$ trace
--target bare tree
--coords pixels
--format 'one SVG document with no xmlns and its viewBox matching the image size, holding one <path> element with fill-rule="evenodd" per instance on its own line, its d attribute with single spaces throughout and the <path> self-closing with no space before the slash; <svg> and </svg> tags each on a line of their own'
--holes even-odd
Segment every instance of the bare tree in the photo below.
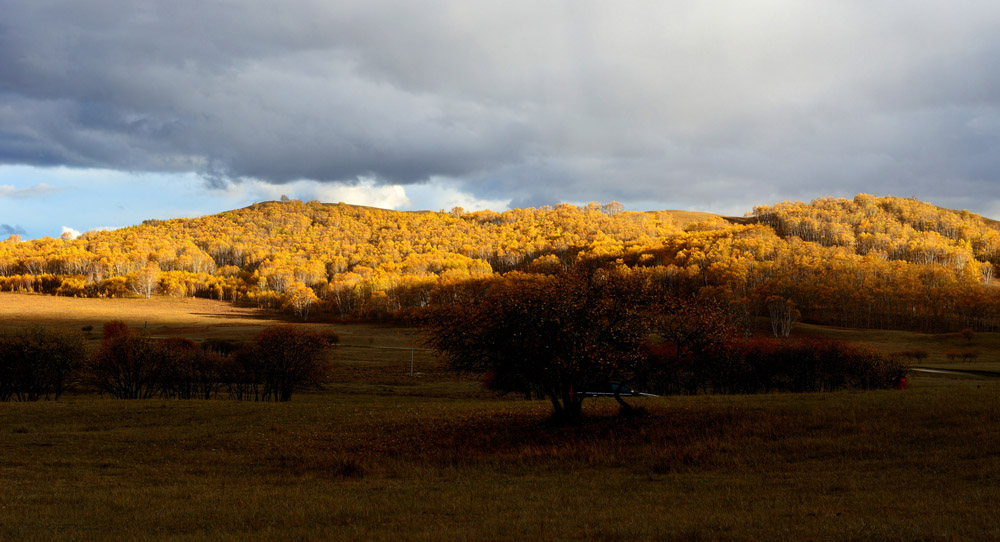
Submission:
<svg viewBox="0 0 1000 542">
<path fill-rule="evenodd" d="M 797 320 L 798 313 L 793 302 L 784 298 L 777 296 L 773 296 L 767 299 L 766 303 L 770 317 L 772 331 L 775 337 L 784 338 L 789 336 L 793 326 L 794 321 Z"/>
<path fill-rule="evenodd" d="M 968 363 L 975 359 L 979 356 L 979 352 L 972 350 L 967 350 L 962 352 L 961 352 L 960 356 L 964 362 Z"/>
<path fill-rule="evenodd" d="M 624 205 L 617 201 L 611 201 L 600 206 L 600 210 L 604 213 L 610 216 L 614 216 L 624 211 Z"/>
<path fill-rule="evenodd" d="M 135 293 L 148 299 L 157 291 L 160 273 L 161 271 L 157 262 L 148 262 L 131 276 L 129 282 L 132 289 Z"/>
</svg>

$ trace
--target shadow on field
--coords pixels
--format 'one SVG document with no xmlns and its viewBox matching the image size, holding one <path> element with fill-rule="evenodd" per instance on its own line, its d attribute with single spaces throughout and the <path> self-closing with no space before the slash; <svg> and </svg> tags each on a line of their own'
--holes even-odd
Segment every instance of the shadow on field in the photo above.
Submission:
<svg viewBox="0 0 1000 542">
<path fill-rule="evenodd" d="M 273 321 L 288 322 L 300 322 L 302 319 L 293 318 L 288 315 L 276 312 L 268 311 L 261 309 L 255 309 L 251 312 L 250 310 L 240 312 L 238 319 L 245 320 Z M 191 315 L 208 319 L 223 320 L 233 320 L 233 314 L 222 313 L 200 312 L 192 312 Z"/>
<path fill-rule="evenodd" d="M 438 470 L 468 469 L 513 474 L 532 471 L 567 472 L 592 468 L 622 469 L 643 476 L 693 472 L 737 473 L 809 465 L 808 469 L 842 469 L 845 462 L 905 464 L 917 469 L 923 460 L 935 465 L 959 452 L 967 455 L 972 442 L 979 442 L 975 461 L 999 453 L 995 445 L 982 449 L 982 423 L 971 423 L 970 416 L 980 422 L 988 417 L 988 406 L 975 413 L 941 407 L 938 416 L 923 416 L 909 404 L 908 395 L 896 391 L 834 394 L 776 395 L 752 400 L 767 406 L 723 405 L 709 401 L 681 406 L 648 405 L 645 417 L 616 416 L 614 407 L 593 404 L 587 418 L 577 425 L 553 425 L 541 405 L 530 410 L 516 407 L 439 416 L 408 415 L 381 420 L 377 425 L 338 426 L 335 431 L 270 435 L 270 452 L 260 458 L 267 471 L 286 474 L 346 477 L 369 476 L 408 477 L 423 469 Z"/>
<path fill-rule="evenodd" d="M 433 420 L 408 420 L 381 424 L 371 434 L 333 435 L 273 434 L 268 451 L 261 458 L 266 471 L 283 474 L 331 477 L 360 477 L 378 469 L 389 475 L 401 475 L 416 466 L 434 469 L 489 467 L 493 471 L 517 472 L 537 467 L 560 470 L 587 467 L 624 467 L 649 474 L 660 474 L 698 469 L 735 468 L 743 466 L 748 453 L 760 455 L 751 443 L 774 442 L 794 432 L 794 425 L 789 419 L 769 417 L 758 411 L 736 408 L 656 410 L 645 416 L 623 417 L 608 409 L 604 415 L 588 417 L 576 425 L 557 425 L 535 413 L 509 411 L 472 414 Z M 374 428 L 356 428 L 363 432 Z"/>
</svg>

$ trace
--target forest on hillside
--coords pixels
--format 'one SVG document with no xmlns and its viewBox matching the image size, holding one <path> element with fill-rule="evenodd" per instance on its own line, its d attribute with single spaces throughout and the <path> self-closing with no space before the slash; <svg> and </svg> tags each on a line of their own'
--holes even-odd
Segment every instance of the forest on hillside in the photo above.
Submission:
<svg viewBox="0 0 1000 542">
<path fill-rule="evenodd" d="M 446 299 L 453 286 L 475 278 L 554 274 L 579 265 L 613 267 L 676 295 L 710 300 L 725 309 L 735 324 L 749 333 L 758 317 L 770 318 L 778 335 L 794 320 L 854 327 L 934 331 L 970 328 L 987 331 L 1000 329 L 1000 292 L 993 283 L 995 266 L 1000 265 L 1000 231 L 996 222 L 966 211 L 952 211 L 912 199 L 860 195 L 851 200 L 829 198 L 756 207 L 748 218 L 713 217 L 685 224 L 669 211 L 629 212 L 616 203 L 490 211 L 402 212 L 340 204 L 295 201 L 267 202 L 228 212 L 193 219 L 153 220 L 119 230 L 87 232 L 78 238 L 22 240 L 15 235 L 0 243 L 0 290 L 73 296 L 114 297 L 162 295 L 207 297 L 270 308 L 283 308 L 305 318 L 321 310 L 342 318 L 397 318 Z"/>
</svg>

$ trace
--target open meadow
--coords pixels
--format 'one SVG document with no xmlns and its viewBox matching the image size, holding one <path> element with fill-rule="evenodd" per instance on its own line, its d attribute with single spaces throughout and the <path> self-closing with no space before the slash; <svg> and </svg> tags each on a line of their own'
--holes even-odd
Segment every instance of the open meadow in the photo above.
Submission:
<svg viewBox="0 0 1000 542">
<path fill-rule="evenodd" d="M 298 394 L 288 403 L 259 403 L 228 400 L 112 400 L 82 390 L 51 402 L 0 403 L 0 540 L 737 540 L 1000 540 L 1000 485 L 1000 378 L 911 373 L 909 390 L 835 393 L 664 397 L 635 400 L 649 415 L 621 420 L 611 398 L 585 402 L 586 423 L 576 426 L 550 426 L 548 402 L 494 396 L 472 379 L 453 374 L 422 349 L 413 329 L 371 324 L 303 323 L 339 333 L 342 345 L 330 353 L 335 380 L 322 391 Z M 107 300 L 0 294 L 0 328 L 38 324 L 88 332 L 96 346 L 102 322 L 119 318 L 156 336 L 246 339 L 267 325 L 281 322 L 277 316 L 224 303 L 192 299 Z M 930 353 L 925 365 L 996 369 L 998 336 L 980 333 L 970 342 L 981 354 L 973 363 L 951 362 L 943 354 L 962 345 L 955 337 L 802 327 L 800 333 L 837 336 L 895 352 L 921 347 Z"/>
</svg>

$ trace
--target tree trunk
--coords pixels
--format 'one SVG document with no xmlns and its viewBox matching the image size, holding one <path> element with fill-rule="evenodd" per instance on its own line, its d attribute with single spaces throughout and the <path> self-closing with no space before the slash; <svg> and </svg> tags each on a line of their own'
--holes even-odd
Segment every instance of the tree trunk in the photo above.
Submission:
<svg viewBox="0 0 1000 542">
<path fill-rule="evenodd" d="M 582 397 L 571 394 L 568 388 L 561 393 L 557 393 L 549 392 L 548 395 L 553 405 L 553 409 L 552 420 L 559 423 L 571 424 L 577 423 L 581 417 Z"/>
<path fill-rule="evenodd" d="M 616 388 L 614 395 L 614 399 L 618 402 L 621 407 L 621 412 L 626 415 L 634 413 L 635 409 L 630 405 L 623 400 L 620 395 Z"/>
</svg>

